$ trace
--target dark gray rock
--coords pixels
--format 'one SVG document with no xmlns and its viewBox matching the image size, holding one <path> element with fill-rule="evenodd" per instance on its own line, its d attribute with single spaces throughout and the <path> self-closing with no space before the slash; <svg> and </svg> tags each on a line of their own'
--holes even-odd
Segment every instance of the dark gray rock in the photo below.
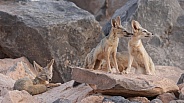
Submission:
<svg viewBox="0 0 184 103">
<path fill-rule="evenodd" d="M 57 100 L 52 103 L 72 103 L 70 100 L 66 99 L 57 99 Z"/>
<path fill-rule="evenodd" d="M 181 75 L 177 83 L 177 84 L 181 84 L 184 83 L 184 73 L 182 74 Z"/>
<path fill-rule="evenodd" d="M 150 101 L 150 103 L 164 103 L 159 99 L 152 99 L 154 100 Z"/>
<path fill-rule="evenodd" d="M 99 21 L 102 26 L 106 24 L 110 19 L 116 10 L 123 6 L 128 0 L 67 0 L 73 2 L 79 7 L 83 9 L 88 11 L 94 15 L 97 21 Z"/>
<path fill-rule="evenodd" d="M 139 102 L 131 102 L 127 99 L 123 98 L 125 97 L 117 96 L 113 96 L 111 97 L 107 98 L 109 97 L 104 97 L 103 101 L 101 102 L 104 103 L 141 103 Z"/>
<path fill-rule="evenodd" d="M 184 103 L 184 100 L 173 100 L 168 103 Z"/>
<path fill-rule="evenodd" d="M 115 12 L 112 18 L 114 18 L 117 16 L 121 16 L 122 25 L 129 31 L 131 31 L 131 22 L 133 19 L 138 21 L 142 26 L 144 28 L 156 35 L 151 40 L 145 39 L 143 44 L 148 53 L 152 58 L 154 63 L 158 65 L 163 65 L 176 66 L 182 68 L 180 69 L 184 69 L 184 57 L 184 40 L 183 42 L 184 36 L 183 37 L 184 27 L 184 20 L 183 11 L 179 4 L 177 0 L 130 0 L 122 7 Z M 119 48 L 118 46 L 119 51 L 127 50 L 128 44 L 128 39 L 122 38 L 124 39 L 120 39 Z M 104 32 L 107 35 L 111 27 L 110 22 L 103 27 Z"/>
<path fill-rule="evenodd" d="M 53 82 L 65 82 L 70 80 L 70 69 L 68 69 L 68 65 L 82 66 L 84 59 L 86 55 L 99 41 L 99 35 L 101 35 L 101 28 L 99 24 L 95 19 L 90 13 L 79 8 L 73 3 L 62 0 L 56 1 L 58 0 L 43 0 L 35 2 L 27 2 L 24 6 L 20 3 L 6 3 L 0 4 L 0 45 L 5 53 L 9 56 L 14 57 L 12 58 L 24 56 L 28 58 L 31 62 L 34 60 L 39 64 L 44 67 L 47 61 L 53 58 L 55 59 L 54 68 L 54 75 Z"/>
<path fill-rule="evenodd" d="M 180 4 L 180 5 L 182 8 L 183 10 L 184 8 L 184 0 L 178 0 Z"/>
</svg>

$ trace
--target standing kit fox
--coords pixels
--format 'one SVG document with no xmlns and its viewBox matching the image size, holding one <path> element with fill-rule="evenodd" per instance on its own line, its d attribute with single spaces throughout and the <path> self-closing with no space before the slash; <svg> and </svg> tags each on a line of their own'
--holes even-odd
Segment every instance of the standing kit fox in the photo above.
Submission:
<svg viewBox="0 0 184 103">
<path fill-rule="evenodd" d="M 32 95 L 34 95 L 42 93 L 46 91 L 47 91 L 47 87 L 53 87 L 60 86 L 60 83 L 55 83 L 57 84 L 51 83 L 48 82 L 52 79 L 53 74 L 52 74 L 54 59 L 52 59 L 50 63 L 45 67 L 44 68 L 39 65 L 34 61 L 34 67 L 37 72 L 35 79 L 31 80 L 31 79 L 27 77 L 17 80 L 14 85 L 13 89 L 16 90 L 25 90 Z"/>
<path fill-rule="evenodd" d="M 100 65 L 101 67 L 102 60 L 105 60 L 107 63 L 108 72 L 113 72 L 110 65 L 110 61 L 109 58 L 111 54 L 112 56 L 112 60 L 115 66 L 116 70 L 116 72 L 120 73 L 119 72 L 119 71 L 116 59 L 116 54 L 119 41 L 119 37 L 128 36 L 133 34 L 129 33 L 123 29 L 122 25 L 121 24 L 121 20 L 119 16 L 115 19 L 112 19 L 111 21 L 111 25 L 112 27 L 108 36 L 104 37 L 101 41 L 97 46 L 97 47 L 92 49 L 90 53 L 88 53 L 85 59 L 85 68 L 90 69 L 99 69 Z"/>
</svg>

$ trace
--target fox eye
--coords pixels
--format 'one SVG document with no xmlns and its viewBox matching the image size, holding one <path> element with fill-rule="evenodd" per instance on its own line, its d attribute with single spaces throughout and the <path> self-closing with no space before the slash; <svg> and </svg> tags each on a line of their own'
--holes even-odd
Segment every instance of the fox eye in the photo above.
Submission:
<svg viewBox="0 0 184 103">
<path fill-rule="evenodd" d="M 145 32 L 147 31 L 142 31 Z"/>
</svg>

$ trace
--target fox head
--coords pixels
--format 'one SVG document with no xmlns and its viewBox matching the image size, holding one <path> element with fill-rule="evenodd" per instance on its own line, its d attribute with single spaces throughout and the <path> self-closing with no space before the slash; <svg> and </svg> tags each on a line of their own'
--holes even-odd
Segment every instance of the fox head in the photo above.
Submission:
<svg viewBox="0 0 184 103">
<path fill-rule="evenodd" d="M 116 37 L 129 37 L 134 34 L 130 33 L 128 33 L 123 27 L 121 24 L 121 19 L 119 15 L 118 17 L 115 18 L 117 19 L 113 19 L 112 18 L 111 23 L 112 28 L 111 28 L 114 34 L 118 36 Z"/>
<path fill-rule="evenodd" d="M 42 68 L 44 67 L 42 67 L 34 61 L 34 63 L 33 61 L 34 67 L 37 73 L 36 77 L 40 79 L 40 80 L 46 84 L 50 83 L 48 82 L 51 81 L 53 74 L 52 72 L 53 68 L 54 59 L 53 59 L 49 62 L 51 63 L 48 63 L 46 67 Z"/>
<path fill-rule="evenodd" d="M 154 34 L 150 32 L 143 28 L 142 27 L 139 23 L 138 21 L 132 20 L 131 24 L 132 26 L 132 30 L 134 34 L 133 35 L 141 39 L 142 38 L 146 37 L 150 37 Z"/>
</svg>

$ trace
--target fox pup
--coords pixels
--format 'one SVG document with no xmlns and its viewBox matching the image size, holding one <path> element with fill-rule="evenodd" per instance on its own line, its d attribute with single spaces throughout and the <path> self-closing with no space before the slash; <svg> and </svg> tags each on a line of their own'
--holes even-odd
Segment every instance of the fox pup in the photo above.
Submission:
<svg viewBox="0 0 184 103">
<path fill-rule="evenodd" d="M 60 83 L 55 83 L 57 84 L 51 83 L 48 82 L 52 79 L 53 74 L 52 74 L 54 59 L 52 59 L 50 63 L 45 67 L 44 68 L 42 67 L 34 61 L 34 63 L 33 61 L 34 66 L 36 73 L 37 71 L 35 79 L 31 80 L 31 79 L 27 77 L 17 80 L 14 85 L 13 89 L 16 90 L 25 90 L 32 95 L 34 95 L 42 93 L 46 91 L 47 91 L 47 87 L 55 87 L 60 86 Z"/>
<path fill-rule="evenodd" d="M 101 41 L 96 47 L 97 48 L 93 48 L 90 53 L 88 53 L 85 59 L 85 68 L 90 69 L 95 69 L 93 70 L 100 69 L 100 67 L 103 59 L 104 60 L 107 62 L 107 66 L 108 72 L 114 72 L 111 70 L 110 61 L 110 56 L 112 56 L 112 62 L 114 63 L 115 67 L 117 73 L 120 73 L 118 67 L 116 59 L 117 48 L 118 46 L 120 36 L 121 37 L 132 35 L 132 34 L 127 32 L 122 26 L 121 23 L 121 19 L 119 15 L 116 19 L 112 19 L 111 21 L 111 25 L 112 27 L 110 31 L 108 36 L 104 37 Z"/>
<path fill-rule="evenodd" d="M 131 68 L 132 64 L 133 61 L 137 62 L 138 66 L 137 64 L 136 72 L 138 73 L 150 75 L 155 75 L 155 67 L 153 62 L 151 58 L 146 51 L 142 43 L 141 39 L 147 37 L 151 37 L 153 34 L 145 29 L 143 28 L 142 27 L 139 23 L 140 22 L 138 22 L 134 20 L 133 19 L 131 24 L 132 26 L 133 35 L 129 41 L 128 45 L 129 57 L 128 63 L 128 67 L 125 72 L 125 73 L 129 73 Z"/>
</svg>

